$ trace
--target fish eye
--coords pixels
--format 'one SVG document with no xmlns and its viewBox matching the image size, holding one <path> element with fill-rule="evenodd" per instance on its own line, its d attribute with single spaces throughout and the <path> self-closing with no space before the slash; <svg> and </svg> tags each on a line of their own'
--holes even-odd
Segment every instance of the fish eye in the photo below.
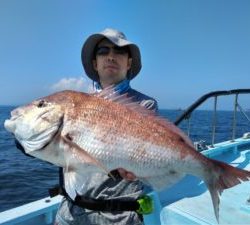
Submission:
<svg viewBox="0 0 250 225">
<path fill-rule="evenodd" d="M 46 106 L 47 105 L 45 100 L 40 100 L 37 105 L 38 108 L 41 108 Z"/>
</svg>

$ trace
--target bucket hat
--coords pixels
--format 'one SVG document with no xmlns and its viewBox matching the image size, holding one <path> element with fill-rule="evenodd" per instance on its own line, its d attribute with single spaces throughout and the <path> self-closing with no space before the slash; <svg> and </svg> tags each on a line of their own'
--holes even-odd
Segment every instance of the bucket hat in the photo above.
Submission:
<svg viewBox="0 0 250 225">
<path fill-rule="evenodd" d="M 81 53 L 81 58 L 84 69 L 88 77 L 93 80 L 98 82 L 99 81 L 99 77 L 97 71 L 94 69 L 92 61 L 95 57 L 94 53 L 96 45 L 104 38 L 106 38 L 114 44 L 120 47 L 127 46 L 129 47 L 130 53 L 132 60 L 132 64 L 130 70 L 129 70 L 127 75 L 127 79 L 132 80 L 139 72 L 141 68 L 141 60 L 140 51 L 137 45 L 127 40 L 125 34 L 117 30 L 109 28 L 108 28 L 103 31 L 89 36 L 83 45 Z"/>
</svg>

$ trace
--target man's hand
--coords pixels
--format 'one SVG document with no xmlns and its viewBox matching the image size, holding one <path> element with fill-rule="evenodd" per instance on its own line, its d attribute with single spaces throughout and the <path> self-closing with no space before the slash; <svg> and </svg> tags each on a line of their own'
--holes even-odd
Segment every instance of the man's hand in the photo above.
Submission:
<svg viewBox="0 0 250 225">
<path fill-rule="evenodd" d="M 127 180 L 130 181 L 134 181 L 136 178 L 135 174 L 122 168 L 118 168 L 117 170 L 122 178 Z"/>
</svg>

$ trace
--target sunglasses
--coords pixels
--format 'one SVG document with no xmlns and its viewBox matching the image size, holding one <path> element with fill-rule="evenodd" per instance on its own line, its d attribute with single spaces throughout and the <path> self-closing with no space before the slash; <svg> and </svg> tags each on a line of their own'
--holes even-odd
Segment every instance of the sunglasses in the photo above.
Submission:
<svg viewBox="0 0 250 225">
<path fill-rule="evenodd" d="M 123 55 L 127 54 L 128 52 L 129 54 L 129 50 L 127 46 L 122 47 L 116 46 L 112 47 L 104 46 L 100 46 L 102 47 L 97 47 L 96 51 L 96 55 L 108 55 L 110 52 L 112 48 L 114 54 Z"/>
</svg>

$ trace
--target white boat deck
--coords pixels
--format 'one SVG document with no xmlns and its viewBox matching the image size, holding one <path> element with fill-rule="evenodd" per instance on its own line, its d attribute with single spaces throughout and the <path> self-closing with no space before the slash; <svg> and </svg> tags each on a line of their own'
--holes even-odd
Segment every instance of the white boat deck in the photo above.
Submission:
<svg viewBox="0 0 250 225">
<path fill-rule="evenodd" d="M 37 201 L 32 202 L 28 204 L 5 211 L 1 213 L 0 214 L 0 224 L 3 225 L 10 225 L 14 224 L 25 225 L 52 225 L 54 221 L 55 215 L 57 211 L 60 202 L 62 198 L 62 196 L 57 196 L 53 198 L 48 197 Z"/>
</svg>

